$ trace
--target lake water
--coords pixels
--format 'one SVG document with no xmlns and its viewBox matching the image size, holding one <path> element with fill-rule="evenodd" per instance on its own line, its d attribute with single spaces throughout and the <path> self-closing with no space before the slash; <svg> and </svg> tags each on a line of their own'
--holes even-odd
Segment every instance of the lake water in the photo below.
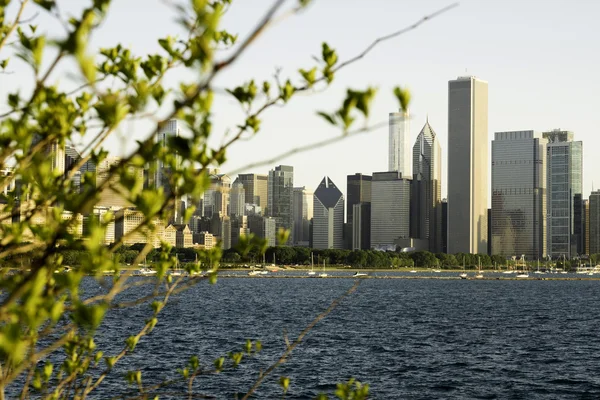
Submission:
<svg viewBox="0 0 600 400">
<path fill-rule="evenodd" d="M 352 377 L 370 385 L 371 398 L 378 399 L 495 399 L 600 398 L 600 281 L 485 280 L 385 279 L 367 279 L 325 319 L 318 323 L 288 361 L 263 383 L 254 398 L 281 398 L 281 388 L 276 384 L 281 375 L 291 377 L 288 399 L 311 399 L 321 392 L 333 394 L 336 382 L 343 382 Z M 232 399 L 248 390 L 258 375 L 280 356 L 285 348 L 284 333 L 292 339 L 336 298 L 355 284 L 353 279 L 223 279 L 211 286 L 204 282 L 172 299 L 151 335 L 142 339 L 135 352 L 116 368 L 95 398 L 107 398 L 128 390 L 123 377 L 126 370 L 141 368 L 144 385 L 177 375 L 174 371 L 184 365 L 191 355 L 198 355 L 202 363 L 209 366 L 216 357 L 240 349 L 247 338 L 260 339 L 265 349 L 257 356 L 244 361 L 236 371 L 197 378 L 194 391 L 219 399 Z M 149 313 L 149 306 L 111 311 L 97 341 L 100 348 L 117 350 L 125 338 L 135 329 L 139 329 Z M 184 387 L 174 386 L 164 398 L 183 398 Z"/>
</svg>

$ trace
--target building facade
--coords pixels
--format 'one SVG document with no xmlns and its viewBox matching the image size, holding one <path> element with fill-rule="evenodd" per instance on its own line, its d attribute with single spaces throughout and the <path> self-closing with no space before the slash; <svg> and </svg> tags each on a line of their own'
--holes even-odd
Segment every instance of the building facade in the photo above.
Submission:
<svg viewBox="0 0 600 400">
<path fill-rule="evenodd" d="M 287 244 L 294 244 L 293 232 L 294 234 L 293 223 L 293 166 L 280 165 L 269 171 L 268 180 L 268 196 L 267 215 L 275 219 L 276 223 L 276 230 L 282 228 L 290 231 L 289 238 Z"/>
<path fill-rule="evenodd" d="M 276 235 L 276 224 L 275 219 L 269 217 L 265 217 L 260 215 L 248 215 L 248 227 L 251 233 L 255 234 L 257 236 L 266 240 L 268 246 L 277 246 Z"/>
<path fill-rule="evenodd" d="M 411 178 L 405 178 L 398 172 L 377 172 L 372 174 L 371 197 L 371 248 L 378 249 L 389 249 L 394 250 L 398 239 L 408 239 L 410 236 L 410 200 Z"/>
<path fill-rule="evenodd" d="M 403 174 L 403 176 L 411 176 L 411 161 L 410 146 L 411 142 L 410 131 L 410 116 L 408 111 L 402 111 L 389 114 L 389 144 L 388 171 L 396 171 Z"/>
<path fill-rule="evenodd" d="M 268 202 L 268 175 L 262 174 L 239 174 L 238 178 L 243 185 L 245 190 L 245 199 L 246 203 L 259 205 L 263 211 L 267 208 Z"/>
<path fill-rule="evenodd" d="M 486 253 L 487 243 L 488 171 L 488 83 L 469 75 L 449 81 L 448 108 L 448 253 Z"/>
<path fill-rule="evenodd" d="M 364 175 L 360 173 L 347 176 L 347 226 L 350 231 L 348 241 L 351 249 L 370 249 L 370 214 L 371 192 L 372 177 L 368 175 Z M 354 211 L 356 210 L 355 205 L 365 204 L 364 207 L 359 206 L 360 214 L 356 218 L 363 218 L 355 223 L 355 219 Z"/>
<path fill-rule="evenodd" d="M 590 256 L 590 228 L 589 199 L 585 199 L 582 206 L 584 231 L 583 234 L 583 254 Z"/>
<path fill-rule="evenodd" d="M 411 214 L 411 237 L 416 239 L 427 240 L 429 243 L 428 247 L 429 251 L 436 253 L 441 251 L 441 181 L 442 177 L 441 166 L 441 146 L 435 133 L 427 121 L 418 136 L 413 147 L 413 177 L 411 194 L 412 198 L 411 205 L 412 209 Z"/>
<path fill-rule="evenodd" d="M 573 132 L 556 129 L 549 132 L 544 132 L 542 136 L 548 140 L 547 151 L 547 199 L 548 253 L 554 258 L 564 257 L 568 258 L 575 257 L 582 248 L 581 244 L 583 235 L 582 212 L 582 177 L 583 167 L 582 142 L 573 140 Z"/>
<path fill-rule="evenodd" d="M 309 233 L 310 221 L 313 217 L 313 199 L 314 195 L 312 191 L 307 189 L 304 187 L 294 188 L 293 197 L 294 234 L 294 246 L 303 246 L 307 247 L 309 244 Z"/>
<path fill-rule="evenodd" d="M 343 233 L 344 225 L 344 197 L 342 193 L 332 181 L 329 177 L 324 177 L 314 194 L 313 207 L 314 212 L 313 219 L 313 247 L 317 249 L 344 249 L 344 237 Z"/>
<path fill-rule="evenodd" d="M 241 216 L 245 215 L 245 203 L 246 205 L 245 196 L 245 190 L 243 185 L 238 177 L 231 186 L 229 205 L 229 216 Z"/>
<path fill-rule="evenodd" d="M 592 191 L 589 198 L 589 254 L 600 254 L 600 190 L 596 191 Z"/>
<path fill-rule="evenodd" d="M 546 255 L 547 230 L 546 225 L 546 141 L 540 133 L 532 131 L 513 131 L 511 132 L 496 132 L 492 147 L 492 191 L 491 228 L 492 254 L 507 257 L 516 256 L 520 259 L 523 254 L 528 260 L 543 259 Z"/>
</svg>

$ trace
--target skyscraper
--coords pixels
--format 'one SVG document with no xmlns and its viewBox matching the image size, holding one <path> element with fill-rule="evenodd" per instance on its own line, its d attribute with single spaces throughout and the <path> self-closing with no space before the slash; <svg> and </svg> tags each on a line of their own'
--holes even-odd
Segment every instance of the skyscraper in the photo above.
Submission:
<svg viewBox="0 0 600 400">
<path fill-rule="evenodd" d="M 441 148 L 438 138 L 427 120 L 417 138 L 413 147 L 413 177 L 411 194 L 412 198 L 411 206 L 413 210 L 411 214 L 413 220 L 411 224 L 411 238 L 428 239 L 430 252 L 441 252 L 441 246 Z"/>
<path fill-rule="evenodd" d="M 267 215 L 274 218 L 276 222 L 276 229 L 283 228 L 291 231 L 288 243 L 294 243 L 293 232 L 293 166 L 288 166 L 280 165 L 269 171 L 268 180 L 268 196 Z"/>
<path fill-rule="evenodd" d="M 364 175 L 360 173 L 347 176 L 347 224 L 350 236 L 348 239 L 351 249 L 370 249 L 370 217 L 371 187 L 372 177 L 368 175 Z M 356 205 L 359 205 L 360 215 L 361 220 L 354 224 L 354 211 Z M 362 204 L 365 206 L 360 206 Z"/>
<path fill-rule="evenodd" d="M 309 246 L 309 233 L 310 221 L 313 217 L 313 192 L 303 187 L 294 188 L 293 201 L 294 231 L 294 246 Z"/>
<path fill-rule="evenodd" d="M 585 199 L 582 206 L 583 216 L 583 224 L 584 228 L 583 239 L 583 252 L 582 254 L 586 255 L 590 255 L 590 208 L 589 200 Z"/>
<path fill-rule="evenodd" d="M 488 83 L 469 75 L 449 81 L 448 106 L 448 253 L 485 253 L 487 249 L 488 164 Z"/>
<path fill-rule="evenodd" d="M 238 177 L 234 182 L 231 187 L 230 196 L 230 201 L 229 214 L 232 216 L 241 216 L 245 215 L 245 191 L 243 186 Z"/>
<path fill-rule="evenodd" d="M 377 172 L 372 174 L 371 199 L 371 248 L 378 249 L 388 249 L 395 250 L 397 239 L 408 239 L 410 236 L 410 199 L 411 179 L 403 177 L 401 173 L 397 172 Z"/>
<path fill-rule="evenodd" d="M 245 190 L 245 199 L 246 203 L 259 205 L 263 211 L 267 208 L 268 202 L 268 175 L 260 174 L 239 174 L 238 178 L 243 185 Z"/>
<path fill-rule="evenodd" d="M 595 191 L 591 192 L 589 199 L 589 227 L 590 225 L 589 233 L 589 255 L 600 253 L 600 190 Z"/>
<path fill-rule="evenodd" d="M 564 256 L 568 258 L 576 256 L 583 232 L 581 206 L 582 208 L 582 141 L 573 141 L 573 132 L 556 129 L 549 132 L 544 132 L 542 136 L 548 140 L 547 151 L 547 179 L 548 253 L 556 258 Z"/>
<path fill-rule="evenodd" d="M 161 126 L 157 132 L 156 137 L 156 142 L 160 144 L 164 148 L 168 147 L 169 143 L 168 142 L 170 137 L 179 136 L 180 134 L 180 129 L 179 122 L 175 119 L 171 119 Z M 156 188 L 162 187 L 165 191 L 165 193 L 169 193 L 171 189 L 169 182 L 170 167 L 165 164 L 163 160 L 157 160 L 156 170 L 154 174 L 154 180 Z"/>
<path fill-rule="evenodd" d="M 344 205 L 344 198 L 342 193 L 328 177 L 324 177 L 314 194 L 313 237 L 313 247 L 319 249 L 343 249 Z"/>
<path fill-rule="evenodd" d="M 410 117 L 408 111 L 389 113 L 389 155 L 388 170 L 400 172 L 404 176 L 411 176 L 411 168 L 410 145 L 411 141 L 410 134 Z"/>
<path fill-rule="evenodd" d="M 527 259 L 543 259 L 546 255 L 546 146 L 547 142 L 540 133 L 532 131 L 516 131 L 512 132 L 496 132 L 492 147 L 492 249 L 492 254 L 508 257 L 525 255 Z"/>
</svg>

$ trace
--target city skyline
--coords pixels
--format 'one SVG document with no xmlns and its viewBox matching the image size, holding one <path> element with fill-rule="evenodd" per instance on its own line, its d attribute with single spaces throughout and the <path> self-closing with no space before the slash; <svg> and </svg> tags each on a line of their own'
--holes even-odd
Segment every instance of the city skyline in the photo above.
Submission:
<svg viewBox="0 0 600 400">
<path fill-rule="evenodd" d="M 592 76 L 599 56 L 587 51 L 594 46 L 593 17 L 600 12 L 600 3 L 581 2 L 572 18 L 562 18 L 565 10 L 573 10 L 571 3 L 564 1 L 547 1 L 541 9 L 536 2 L 520 2 L 518 14 L 507 2 L 493 1 L 483 3 L 467 0 L 450 12 L 425 24 L 416 31 L 384 43 L 353 67 L 340 72 L 330 89 L 318 95 L 292 101 L 282 114 L 265 117 L 260 131 L 253 140 L 231 149 L 227 163 L 220 168 L 225 174 L 237 170 L 248 161 L 247 152 L 260 159 L 261 151 L 267 149 L 270 157 L 276 149 L 285 149 L 338 133 L 314 114 L 316 110 L 332 110 L 340 104 L 346 87 L 360 88 L 370 84 L 379 88 L 371 113 L 371 123 L 385 122 L 388 114 L 399 108 L 391 92 L 392 87 L 399 84 L 408 86 L 412 92 L 411 125 L 415 128 L 422 126 L 428 117 L 440 139 L 444 160 L 448 160 L 446 84 L 448 80 L 466 73 L 481 77 L 494 85 L 489 96 L 489 132 L 529 129 L 546 131 L 558 128 L 571 131 L 588 144 L 584 152 L 583 198 L 589 197 L 593 182 L 600 184 L 600 159 L 591 156 L 590 150 L 600 145 L 600 139 L 593 134 L 600 123 L 594 94 L 600 89 L 600 83 L 587 77 Z M 218 87 L 231 87 L 253 78 L 261 79 L 270 78 L 277 65 L 283 67 L 283 73 L 293 75 L 298 67 L 309 66 L 323 39 L 337 49 L 341 60 L 351 58 L 376 38 L 408 25 L 434 10 L 448 4 L 444 0 L 406 5 L 375 0 L 372 4 L 354 2 L 344 3 L 345 16 L 334 29 L 325 22 L 335 16 L 340 1 L 328 2 L 314 2 L 305 12 L 266 32 L 240 61 L 217 81 Z M 279 160 L 275 164 L 296 165 L 295 185 L 310 187 L 322 177 L 327 158 L 334 150 L 338 154 L 336 164 L 326 172 L 335 182 L 343 182 L 346 175 L 360 171 L 384 171 L 387 167 L 385 155 L 389 130 L 384 127 L 373 132 L 344 141 L 336 145 Z M 159 0 L 117 2 L 92 42 L 91 50 L 121 40 L 137 54 L 151 53 L 159 50 L 157 38 L 179 32 L 171 9 Z M 224 18 L 224 27 L 244 37 L 270 2 L 258 1 L 252 4 L 236 3 Z M 146 136 L 152 128 L 152 123 L 124 124 L 118 138 L 108 140 L 106 147 L 114 156 L 122 156 L 133 150 L 136 140 Z M 215 99 L 215 132 L 225 132 L 226 128 L 234 125 L 244 115 L 231 97 L 219 95 Z M 26 77 L 19 74 L 17 59 L 10 62 L 16 73 L 0 76 L 0 86 L 11 92 L 27 90 Z M 69 82 L 69 71 L 62 70 L 51 78 L 69 86 L 78 86 L 77 82 Z M 479 51 L 455 54 L 456 43 L 468 43 Z M 69 2 L 64 4 L 63 12 L 75 14 L 84 4 Z M 62 35 L 62 26 L 50 22 L 49 34 Z M 266 174 L 272 166 L 266 165 L 245 172 Z M 511 28 L 508 32 L 499 28 L 501 19 L 511 20 Z M 555 29 L 545 21 L 561 19 L 561 29 Z M 129 24 L 126 15 L 137 15 L 135 29 Z M 353 30 L 358 22 L 366 24 L 359 34 Z M 386 13 L 378 13 L 378 4 L 386 6 Z M 289 42 L 290 46 L 278 46 L 280 40 Z M 531 48 L 536 48 L 536 58 L 530 57 Z M 447 170 L 443 167 L 443 181 L 447 182 Z M 447 186 L 442 185 L 442 197 L 446 197 Z M 472 23 L 476 25 L 478 34 L 474 36 Z M 418 132 L 411 131 L 411 143 Z M 167 79 L 168 83 L 174 85 L 175 79 Z"/>
</svg>

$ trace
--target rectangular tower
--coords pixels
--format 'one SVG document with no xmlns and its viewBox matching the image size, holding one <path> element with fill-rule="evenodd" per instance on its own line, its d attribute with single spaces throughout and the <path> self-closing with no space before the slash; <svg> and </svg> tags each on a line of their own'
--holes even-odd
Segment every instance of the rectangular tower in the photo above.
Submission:
<svg viewBox="0 0 600 400">
<path fill-rule="evenodd" d="M 589 199 L 589 254 L 591 255 L 600 253 L 600 190 L 591 192 Z"/>
<path fill-rule="evenodd" d="M 364 175 L 360 173 L 347 176 L 347 213 L 348 241 L 350 249 L 370 249 L 370 214 L 371 192 L 371 185 L 372 177 L 368 175 Z M 365 204 L 360 210 L 360 217 L 362 220 L 358 222 L 356 230 L 354 227 L 354 205 Z"/>
<path fill-rule="evenodd" d="M 388 170 L 400 172 L 404 176 L 411 177 L 411 159 L 410 146 L 411 142 L 410 131 L 410 116 L 408 111 L 402 111 L 389 114 L 389 149 Z"/>
<path fill-rule="evenodd" d="M 283 228 L 290 231 L 288 245 L 293 243 L 293 166 L 280 165 L 269 171 L 268 180 L 268 196 L 267 215 L 274 218 L 276 222 L 276 229 Z"/>
<path fill-rule="evenodd" d="M 371 248 L 380 249 L 387 249 L 394 250 L 398 239 L 408 239 L 410 234 L 410 202 L 411 178 L 404 178 L 399 172 L 380 172 L 378 173 L 373 173 L 372 180 L 371 207 Z"/>
<path fill-rule="evenodd" d="M 546 155 L 547 140 L 542 138 L 541 134 L 533 131 L 515 131 L 511 132 L 496 132 L 492 147 L 492 238 L 492 254 L 507 257 L 525 255 L 528 260 L 543 259 L 546 255 Z"/>
<path fill-rule="evenodd" d="M 487 253 L 488 164 L 488 82 L 469 76 L 449 81 L 448 90 L 448 246 L 448 253 Z"/>
<path fill-rule="evenodd" d="M 310 221 L 313 217 L 313 192 L 305 187 L 294 188 L 293 205 L 294 229 L 294 246 L 309 246 L 309 229 Z"/>
<path fill-rule="evenodd" d="M 547 183 L 548 253 L 555 258 L 565 257 L 570 258 L 577 255 L 583 232 L 581 207 L 582 193 L 582 141 L 573 141 L 573 132 L 556 129 L 549 132 L 544 132 L 542 136 L 548 140 L 547 151 Z"/>
</svg>

